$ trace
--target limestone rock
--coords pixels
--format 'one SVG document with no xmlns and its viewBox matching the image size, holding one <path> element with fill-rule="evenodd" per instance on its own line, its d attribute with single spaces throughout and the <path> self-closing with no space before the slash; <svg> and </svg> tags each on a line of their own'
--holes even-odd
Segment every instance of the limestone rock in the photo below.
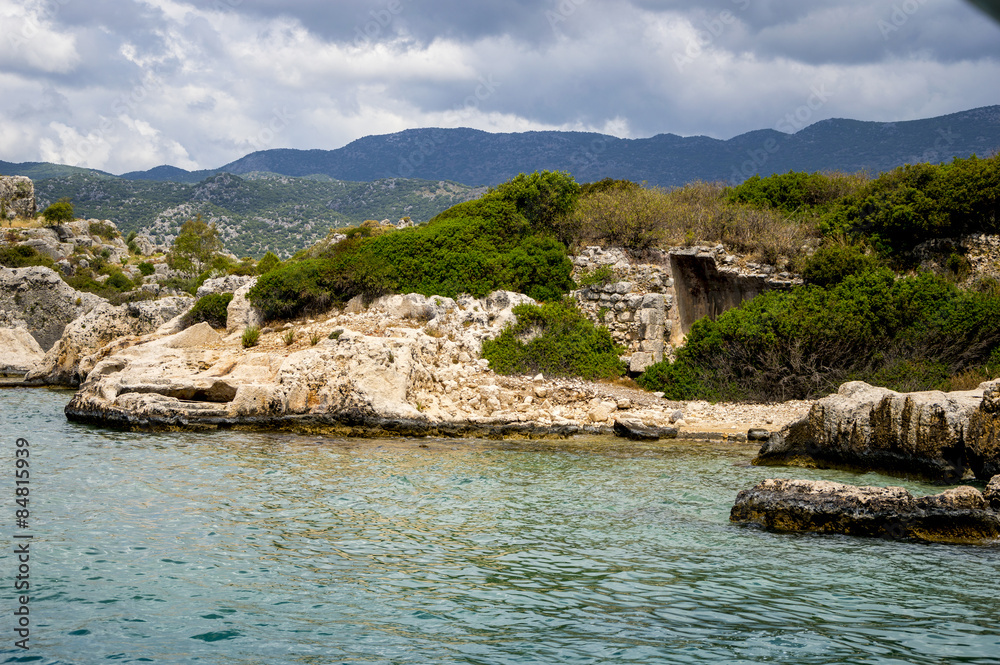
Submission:
<svg viewBox="0 0 1000 665">
<path fill-rule="evenodd" d="M 983 398 L 979 410 L 972 415 L 966 440 L 966 454 L 979 479 L 984 480 L 1000 477 L 1000 382 L 989 382 L 979 386 L 983 391 Z"/>
<path fill-rule="evenodd" d="M 154 301 L 142 301 L 116 306 L 104 303 L 71 323 L 58 341 L 26 376 L 25 381 L 55 385 L 79 385 L 102 357 L 99 353 L 102 347 L 122 338 L 152 333 L 167 321 L 185 313 L 195 302 L 191 296 L 170 297 Z"/>
<path fill-rule="evenodd" d="M 237 289 L 227 308 L 227 332 L 239 332 L 250 326 L 263 326 L 264 318 L 259 309 L 252 306 L 246 296 L 249 291 L 257 283 L 257 278 L 253 277 Z"/>
<path fill-rule="evenodd" d="M 215 294 L 235 293 L 239 289 L 251 281 L 255 282 L 256 278 L 252 276 L 228 275 L 223 277 L 208 279 L 197 290 L 196 297 L 200 298 L 206 295 Z"/>
<path fill-rule="evenodd" d="M 29 369 L 43 357 L 44 352 L 32 336 L 24 328 L 9 329 L 0 327 L 0 376 L 22 376 L 27 373 Z"/>
<path fill-rule="evenodd" d="M 739 492 L 730 516 L 732 522 L 757 524 L 774 531 L 809 531 L 897 539 L 903 538 L 934 542 L 967 543 L 982 543 L 1000 539 L 1000 515 L 993 510 L 978 490 L 966 486 L 954 488 L 937 495 L 916 498 L 901 487 L 859 487 L 826 481 L 767 479 L 751 489 Z"/>
<path fill-rule="evenodd" d="M 971 439 L 970 419 L 978 412 L 983 401 L 983 387 L 977 390 L 947 393 L 937 391 L 901 393 L 859 382 L 850 382 L 841 386 L 838 392 L 816 402 L 805 419 L 792 424 L 773 434 L 760 450 L 754 464 L 785 464 L 815 466 L 842 466 L 898 472 L 909 472 L 944 481 L 958 481 L 968 467 L 985 481 L 990 475 L 987 470 L 997 467 L 996 445 L 989 443 L 990 421 L 984 416 L 979 421 L 979 445 Z"/>
<path fill-rule="evenodd" d="M 673 427 L 650 427 L 639 421 L 631 420 L 616 420 L 614 422 L 613 430 L 616 436 L 633 440 L 657 440 L 665 438 L 672 439 L 678 436 L 678 429 Z"/>
<path fill-rule="evenodd" d="M 0 267 L 0 309 L 9 313 L 4 316 L 17 318 L 24 321 L 29 332 L 43 349 L 50 349 L 62 335 L 67 324 L 107 301 L 95 295 L 77 291 L 64 282 L 56 272 L 46 267 L 34 266 L 11 269 Z"/>
<path fill-rule="evenodd" d="M 0 176 L 0 208 L 5 214 L 6 218 L 21 217 L 34 218 L 36 214 L 36 203 L 33 182 L 26 176 Z"/>
</svg>

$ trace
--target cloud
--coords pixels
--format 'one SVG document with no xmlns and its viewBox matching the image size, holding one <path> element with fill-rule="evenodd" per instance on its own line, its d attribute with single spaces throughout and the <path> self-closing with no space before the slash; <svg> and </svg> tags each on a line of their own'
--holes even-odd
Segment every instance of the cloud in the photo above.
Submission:
<svg viewBox="0 0 1000 665">
<path fill-rule="evenodd" d="M 51 160 L 121 172 L 169 163 L 187 168 L 215 168 L 254 150 L 281 147 L 333 149 L 362 136 L 427 126 L 466 126 L 493 131 L 560 129 L 604 132 L 630 138 L 670 132 L 726 138 L 764 126 L 789 130 L 833 116 L 886 121 L 919 118 L 1000 102 L 991 81 L 1000 80 L 999 28 L 966 5 L 942 0 L 833 0 L 819 4 L 790 0 L 486 0 L 480 2 L 393 0 L 350 0 L 334 3 L 305 0 L 140 0 L 125 3 L 111 0 L 0 0 L 0 159 L 11 161 Z"/>
</svg>

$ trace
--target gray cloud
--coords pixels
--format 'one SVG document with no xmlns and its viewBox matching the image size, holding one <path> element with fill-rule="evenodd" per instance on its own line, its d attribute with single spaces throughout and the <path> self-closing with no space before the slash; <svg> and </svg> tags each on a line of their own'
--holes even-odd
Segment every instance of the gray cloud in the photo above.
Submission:
<svg viewBox="0 0 1000 665">
<path fill-rule="evenodd" d="M 1000 102 L 992 82 L 1000 79 L 999 27 L 974 9 L 954 0 L 833 0 L 819 4 L 790 0 L 485 0 L 476 4 L 454 0 L 347 0 L 335 3 L 306 0 L 139 0 L 134 2 L 61 0 L 0 0 L 0 126 L 0 159 L 11 161 L 60 160 L 119 172 L 169 163 L 189 168 L 218 166 L 253 150 L 276 147 L 335 148 L 361 136 L 424 126 L 470 126 L 491 131 L 574 129 L 637 136 L 671 133 L 725 138 L 764 126 L 792 130 L 829 117 L 904 121 Z"/>
</svg>

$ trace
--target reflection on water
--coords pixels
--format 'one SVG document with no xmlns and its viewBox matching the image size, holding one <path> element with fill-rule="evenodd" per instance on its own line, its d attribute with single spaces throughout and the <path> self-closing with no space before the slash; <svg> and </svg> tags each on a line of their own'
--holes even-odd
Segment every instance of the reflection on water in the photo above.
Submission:
<svg viewBox="0 0 1000 665">
<path fill-rule="evenodd" d="M 138 434 L 107 431 L 65 423 L 61 412 L 67 393 L 0 390 L 3 431 L 8 438 L 27 433 L 32 442 L 33 574 L 43 581 L 32 596 L 33 645 L 40 662 L 285 663 L 847 663 L 995 663 L 1000 649 L 1000 610 L 995 603 L 1000 550 L 802 535 L 776 535 L 727 523 L 735 493 L 768 476 L 822 477 L 866 484 L 902 484 L 919 493 L 941 489 L 879 476 L 750 467 L 753 450 L 744 446 L 685 442 L 639 445 L 604 439 L 540 444 L 442 440 L 341 440 L 240 432 Z M 9 640 L 0 647 L 8 663 L 18 656 Z M 9 552 L 0 566 L 13 569 Z"/>
</svg>

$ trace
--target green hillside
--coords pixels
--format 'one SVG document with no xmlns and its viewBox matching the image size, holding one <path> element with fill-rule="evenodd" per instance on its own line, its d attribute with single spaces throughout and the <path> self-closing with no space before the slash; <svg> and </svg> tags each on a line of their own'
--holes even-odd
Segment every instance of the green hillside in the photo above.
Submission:
<svg viewBox="0 0 1000 665">
<path fill-rule="evenodd" d="M 220 173 L 195 184 L 130 180 L 87 172 L 37 180 L 35 184 L 39 210 L 64 196 L 72 201 L 77 217 L 113 220 L 124 234 L 134 231 L 151 233 L 159 242 L 169 243 L 183 222 L 200 214 L 208 221 L 216 223 L 227 249 L 238 255 L 259 257 L 269 250 L 283 256 L 288 256 L 325 236 L 329 228 L 356 225 L 367 219 L 389 219 L 394 222 L 406 215 L 419 224 L 453 205 L 477 197 L 482 190 L 450 182 L 407 179 L 385 179 L 369 183 L 337 181 L 324 176 L 297 178 L 273 174 L 253 173 L 242 176 Z"/>
</svg>

